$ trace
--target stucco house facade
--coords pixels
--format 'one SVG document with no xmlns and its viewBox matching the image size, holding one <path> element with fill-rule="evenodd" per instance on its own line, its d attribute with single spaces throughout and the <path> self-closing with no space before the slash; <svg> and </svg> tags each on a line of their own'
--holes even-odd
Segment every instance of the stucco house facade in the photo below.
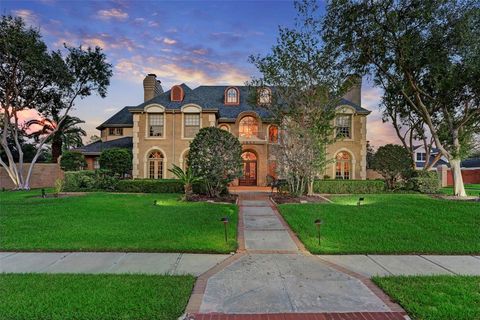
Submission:
<svg viewBox="0 0 480 320">
<path fill-rule="evenodd" d="M 132 175 L 134 179 L 151 179 L 174 178 L 168 170 L 174 164 L 185 168 L 190 144 L 198 130 L 203 127 L 214 126 L 230 132 L 240 140 L 243 150 L 243 176 L 232 184 L 237 185 L 265 186 L 267 182 L 267 175 L 275 176 L 275 159 L 272 150 L 278 142 L 278 128 L 271 118 L 267 109 L 249 104 L 249 88 L 244 86 L 202 86 L 192 89 L 185 84 L 176 85 L 164 92 L 160 82 L 154 74 L 148 74 L 143 82 L 144 92 L 144 101 L 136 106 L 126 106 L 99 126 L 101 141 L 95 142 L 79 149 L 86 157 L 89 169 L 98 169 L 98 157 L 103 150 L 114 147 L 128 148 L 132 150 L 133 158 Z M 337 109 L 336 127 L 337 133 L 342 135 L 341 139 L 328 147 L 328 154 L 336 160 L 327 168 L 325 173 L 319 173 L 320 177 L 327 175 L 331 178 L 348 179 L 366 179 L 366 118 L 370 112 L 361 107 L 361 84 L 346 94 Z M 267 95 L 260 99 L 269 99 Z"/>
</svg>

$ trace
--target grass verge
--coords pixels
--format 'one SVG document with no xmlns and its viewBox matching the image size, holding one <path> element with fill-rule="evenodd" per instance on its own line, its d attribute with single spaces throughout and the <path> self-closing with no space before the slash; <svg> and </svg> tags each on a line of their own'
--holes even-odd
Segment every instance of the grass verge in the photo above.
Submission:
<svg viewBox="0 0 480 320">
<path fill-rule="evenodd" d="M 167 320 L 176 319 L 181 315 L 188 301 L 195 279 L 191 276 L 110 275 L 52 274 L 1 274 L 0 279 L 0 319 L 46 319 L 55 320 L 74 319 L 78 320 L 103 319 L 163 319 Z"/>
<path fill-rule="evenodd" d="M 365 195 L 365 201 L 361 206 L 357 206 L 358 198 L 363 195 L 351 196 L 337 196 L 332 198 L 333 204 L 285 204 L 279 206 L 280 212 L 311 253 L 337 254 L 480 254 L 480 235 L 478 228 L 480 221 L 480 203 L 451 201 L 431 198 L 423 195 L 401 194 Z M 318 218 L 322 219 L 321 232 L 321 246 L 318 245 L 317 233 L 314 221 Z"/>
<path fill-rule="evenodd" d="M 0 192 L 0 250 L 15 251 L 127 251 L 162 252 L 227 253 L 236 250 L 237 209 L 235 205 L 198 202 L 179 202 L 180 194 L 127 194 L 91 193 L 81 196 L 45 199 L 34 197 L 41 193 L 37 190 L 26 192 Z M 230 221 L 228 225 L 229 241 L 225 243 L 223 225 L 219 219 L 224 216 L 228 216 Z M 153 204 L 156 199 L 157 205 Z"/>
<path fill-rule="evenodd" d="M 467 320 L 480 319 L 480 276 L 395 276 L 393 277 L 374 277 L 372 280 L 406 310 L 413 319 L 422 320 Z"/>
</svg>

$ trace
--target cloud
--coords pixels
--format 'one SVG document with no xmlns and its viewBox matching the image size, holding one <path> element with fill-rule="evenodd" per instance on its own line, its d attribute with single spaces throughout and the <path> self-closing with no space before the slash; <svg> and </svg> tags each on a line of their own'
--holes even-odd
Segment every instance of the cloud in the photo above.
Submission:
<svg viewBox="0 0 480 320">
<path fill-rule="evenodd" d="M 65 32 L 58 35 L 58 40 L 53 44 L 57 47 L 63 47 L 63 43 L 72 46 L 76 46 L 80 45 L 93 47 L 97 46 L 105 50 L 126 50 L 130 52 L 136 51 L 138 49 L 142 49 L 145 47 L 141 44 L 139 44 L 132 39 L 125 36 L 121 36 L 117 37 L 107 33 L 91 33 L 93 34 L 85 33 L 75 33 Z"/>
<path fill-rule="evenodd" d="M 173 39 L 166 37 L 163 39 L 163 43 L 167 44 L 168 45 L 173 45 L 177 43 L 177 41 Z"/>
<path fill-rule="evenodd" d="M 99 10 L 97 13 L 97 17 L 103 20 L 109 20 L 113 19 L 120 20 L 124 20 L 128 18 L 128 13 L 125 12 L 120 9 L 114 8 L 106 10 Z"/>
<path fill-rule="evenodd" d="M 24 20 L 27 25 L 36 26 L 39 24 L 39 19 L 37 15 L 32 11 L 27 9 L 19 9 L 17 10 L 13 10 L 12 13 L 15 16 L 20 17 Z"/>
</svg>

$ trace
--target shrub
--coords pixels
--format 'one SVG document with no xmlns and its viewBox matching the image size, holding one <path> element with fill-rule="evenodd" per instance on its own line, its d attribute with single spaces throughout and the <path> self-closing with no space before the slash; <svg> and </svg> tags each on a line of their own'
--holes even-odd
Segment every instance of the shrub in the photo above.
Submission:
<svg viewBox="0 0 480 320">
<path fill-rule="evenodd" d="M 83 171 L 73 171 L 65 172 L 64 187 L 64 191 L 72 192 L 85 191 L 94 191 L 96 183 L 96 175 L 95 171 L 85 170 Z"/>
<path fill-rule="evenodd" d="M 209 195 L 213 197 L 218 197 L 225 189 L 228 183 L 241 176 L 242 161 L 241 157 L 242 149 L 241 145 L 238 139 L 229 132 L 213 127 L 201 128 L 190 145 L 188 164 L 195 175 L 203 179 Z"/>
<path fill-rule="evenodd" d="M 62 170 L 67 171 L 77 171 L 81 170 L 87 166 L 87 164 L 84 155 L 79 152 L 71 151 L 64 151 L 60 159 L 60 166 Z"/>
<path fill-rule="evenodd" d="M 57 196 L 63 191 L 64 187 L 64 180 L 59 178 L 55 180 L 54 193 Z"/>
<path fill-rule="evenodd" d="M 424 193 L 432 194 L 433 193 L 437 193 L 440 189 L 440 182 L 436 171 L 425 171 L 421 170 L 423 171 L 418 171 L 414 173 L 414 175 L 411 179 L 412 189 L 419 192 Z"/>
<path fill-rule="evenodd" d="M 384 181 L 380 180 L 316 180 L 314 183 L 314 192 L 317 193 L 345 194 L 356 194 L 377 193 L 381 193 L 385 191 L 385 185 Z"/>
<path fill-rule="evenodd" d="M 179 180 L 173 179 L 162 179 L 158 180 L 142 179 L 135 180 L 119 180 L 116 187 L 116 191 L 121 192 L 144 193 L 183 193 L 184 189 L 183 183 Z"/>
<path fill-rule="evenodd" d="M 112 175 L 119 175 L 120 177 L 124 177 L 126 173 L 130 172 L 132 168 L 132 153 L 130 150 L 122 148 L 112 148 L 103 151 L 99 158 L 100 168 L 103 170 L 107 170 Z"/>
<path fill-rule="evenodd" d="M 385 179 L 388 188 L 391 190 L 395 189 L 397 181 L 401 178 L 406 179 L 410 178 L 412 173 L 412 162 L 413 160 L 410 156 L 409 152 L 403 147 L 399 145 L 387 144 L 387 145 L 380 147 L 374 155 L 372 163 L 372 168 L 381 174 Z"/>
</svg>

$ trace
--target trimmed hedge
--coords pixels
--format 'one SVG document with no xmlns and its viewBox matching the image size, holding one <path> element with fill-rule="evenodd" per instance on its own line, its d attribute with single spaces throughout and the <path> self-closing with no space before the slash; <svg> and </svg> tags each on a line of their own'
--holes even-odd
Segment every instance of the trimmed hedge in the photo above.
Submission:
<svg viewBox="0 0 480 320">
<path fill-rule="evenodd" d="M 184 191 L 183 185 L 181 181 L 174 179 L 151 180 L 147 179 L 129 180 L 120 180 L 116 177 L 112 177 L 100 171 L 95 171 L 86 170 L 82 171 L 73 171 L 65 172 L 65 178 L 64 191 L 69 192 L 92 191 L 128 192 L 129 193 L 183 193 Z"/>
<path fill-rule="evenodd" d="M 340 194 L 358 194 L 377 193 L 381 193 L 385 192 L 385 184 L 383 180 L 316 180 L 314 183 L 314 192 L 317 193 Z"/>
<path fill-rule="evenodd" d="M 183 193 L 184 191 L 183 183 L 181 181 L 174 179 L 162 179 L 158 180 L 144 179 L 138 179 L 134 180 L 120 180 L 118 183 L 115 191 L 121 192 L 142 193 Z"/>
<path fill-rule="evenodd" d="M 429 194 L 438 193 L 440 189 L 440 183 L 438 175 L 436 171 L 416 171 L 415 176 L 410 179 L 413 185 L 413 190 Z"/>
</svg>

